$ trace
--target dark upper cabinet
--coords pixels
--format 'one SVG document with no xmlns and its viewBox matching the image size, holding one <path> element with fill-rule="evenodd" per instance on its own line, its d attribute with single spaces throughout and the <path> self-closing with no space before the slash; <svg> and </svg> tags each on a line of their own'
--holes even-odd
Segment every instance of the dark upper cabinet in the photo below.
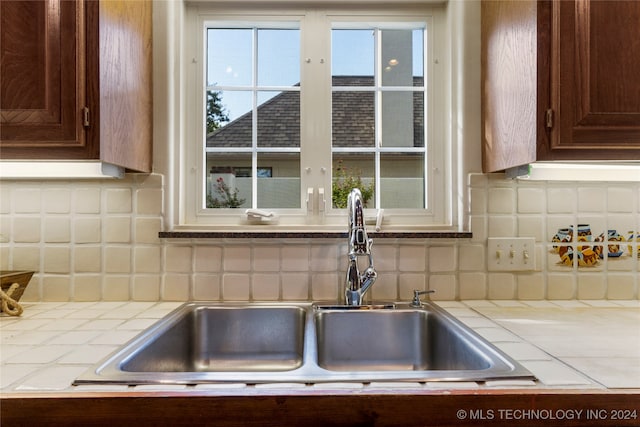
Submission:
<svg viewBox="0 0 640 427">
<path fill-rule="evenodd" d="M 482 1 L 482 63 L 483 171 L 488 172 L 498 171 L 540 160 L 640 160 L 640 23 L 640 2 L 634 0 L 626 1 L 577 0 L 547 1 Z"/>
<path fill-rule="evenodd" d="M 1 100 L 0 158 L 4 159 L 63 160 L 95 159 L 141 172 L 151 172 L 152 122 L 151 48 L 151 0 L 103 0 L 99 1 L 71 0 L 4 0 L 0 2 Z"/>
</svg>

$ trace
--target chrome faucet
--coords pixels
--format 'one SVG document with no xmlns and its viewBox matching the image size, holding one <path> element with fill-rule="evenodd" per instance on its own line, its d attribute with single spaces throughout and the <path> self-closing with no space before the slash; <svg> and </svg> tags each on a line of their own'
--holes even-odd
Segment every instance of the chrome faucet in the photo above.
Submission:
<svg viewBox="0 0 640 427">
<path fill-rule="evenodd" d="M 348 260 L 348 265 L 346 274 L 345 293 L 345 301 L 347 305 L 354 306 L 358 306 L 362 305 L 363 296 L 375 281 L 377 277 L 377 273 L 373 266 L 373 261 L 371 252 L 372 240 L 368 238 L 365 226 L 363 202 L 361 191 L 355 187 L 350 193 L 347 200 L 349 243 Z M 361 275 L 358 266 L 358 257 L 367 256 L 369 265 Z"/>
</svg>

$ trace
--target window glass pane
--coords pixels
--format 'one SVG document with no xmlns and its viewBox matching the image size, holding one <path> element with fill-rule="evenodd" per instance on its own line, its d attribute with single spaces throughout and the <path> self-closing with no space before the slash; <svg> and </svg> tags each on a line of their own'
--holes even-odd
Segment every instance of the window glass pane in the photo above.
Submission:
<svg viewBox="0 0 640 427">
<path fill-rule="evenodd" d="M 300 93 L 295 91 L 276 92 L 272 91 L 262 91 L 258 93 L 258 107 L 257 111 L 258 119 L 258 147 L 300 147 Z"/>
<path fill-rule="evenodd" d="M 300 53 L 299 30 L 275 29 L 258 29 L 258 75 L 257 81 L 259 86 L 293 86 L 300 83 L 299 65 L 300 63 Z"/>
<path fill-rule="evenodd" d="M 222 102 L 222 91 L 216 91 L 210 90 L 206 92 L 206 134 L 209 135 L 227 124 L 230 120 L 226 107 Z"/>
<path fill-rule="evenodd" d="M 370 29 L 357 29 L 353 30 L 335 29 L 332 32 L 332 76 L 369 77 L 361 80 L 359 85 L 366 85 L 370 86 L 374 84 L 373 78 L 374 74 L 375 43 L 374 30 Z M 340 79 L 334 80 L 334 86 L 346 86 L 349 81 Z"/>
<path fill-rule="evenodd" d="M 248 91 L 220 91 L 213 93 L 217 94 L 217 100 L 213 101 L 207 101 L 215 104 L 211 108 L 207 104 L 207 138 L 206 143 L 207 147 L 226 147 L 230 148 L 251 147 L 252 137 L 252 92 Z M 210 118 L 209 112 L 217 108 L 222 108 L 224 112 L 224 120 L 222 120 L 213 113 Z M 211 100 L 211 96 L 207 99 Z"/>
<path fill-rule="evenodd" d="M 332 92 L 332 142 L 334 147 L 373 147 L 375 144 L 375 99 L 374 92 L 351 91 L 339 92 Z"/>
<path fill-rule="evenodd" d="M 424 208 L 424 190 L 425 186 L 424 171 L 424 154 L 420 153 L 416 154 L 392 154 L 382 153 L 380 160 L 380 199 L 382 208 Z"/>
<path fill-rule="evenodd" d="M 251 207 L 252 193 L 251 176 L 246 177 L 246 169 L 251 170 L 251 154 L 237 154 L 215 153 L 217 154 L 207 156 L 207 167 L 208 175 L 206 178 L 206 208 L 246 208 Z"/>
<path fill-rule="evenodd" d="M 424 77 L 424 29 L 416 29 L 412 31 L 412 35 L 413 39 L 412 46 L 413 54 L 412 52 L 413 60 L 412 59 L 413 66 L 413 77 Z"/>
<path fill-rule="evenodd" d="M 353 188 L 360 188 L 366 208 L 375 208 L 375 180 L 374 173 L 375 169 L 374 154 L 333 153 L 333 159 L 332 194 L 332 204 L 333 208 L 346 208 L 347 196 Z"/>
<path fill-rule="evenodd" d="M 381 30 L 382 72 L 382 86 L 414 86 L 414 77 L 423 77 L 423 51 L 421 34 L 422 30 Z"/>
<path fill-rule="evenodd" d="M 257 198 L 258 208 L 300 208 L 301 204 L 300 189 L 300 157 L 298 153 L 258 153 L 257 170 Z"/>
<path fill-rule="evenodd" d="M 252 55 L 253 33 L 253 29 L 207 29 L 207 86 L 219 85 L 220 86 L 250 86 L 252 83 Z"/>
<path fill-rule="evenodd" d="M 399 91 L 386 91 L 382 93 L 382 121 L 381 126 L 383 147 L 424 147 L 424 113 L 423 106 L 424 94 L 421 92 Z"/>
</svg>

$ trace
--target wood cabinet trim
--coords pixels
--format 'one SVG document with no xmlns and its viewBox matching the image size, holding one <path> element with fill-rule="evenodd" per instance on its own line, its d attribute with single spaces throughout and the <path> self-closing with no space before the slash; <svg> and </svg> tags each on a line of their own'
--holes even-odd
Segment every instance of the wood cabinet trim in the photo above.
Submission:
<svg viewBox="0 0 640 427">
<path fill-rule="evenodd" d="M 42 426 L 75 425 L 107 426 L 120 425 L 186 426 L 199 425 L 236 426 L 242 425 L 279 426 L 331 425 L 336 426 L 370 425 L 383 426 L 445 426 L 479 424 L 509 426 L 522 422 L 497 411 L 545 410 L 554 414 L 569 410 L 582 410 L 580 418 L 555 418 L 551 423 L 558 426 L 637 426 L 637 417 L 624 419 L 610 415 L 617 410 L 632 410 L 640 407 L 640 393 L 636 390 L 604 390 L 484 389 L 460 390 L 452 389 L 415 392 L 393 390 L 376 393 L 339 391 L 307 392 L 265 390 L 236 395 L 217 395 L 211 392 L 167 392 L 145 393 L 121 392 L 111 394 L 103 393 L 56 393 L 33 395 L 23 393 L 3 396 L 0 422 L 4 425 L 34 425 Z M 525 419 L 526 426 L 549 426 L 550 420 L 546 417 Z M 587 409 L 605 411 L 607 416 L 587 418 Z M 475 416 L 469 416 L 472 409 Z"/>
</svg>

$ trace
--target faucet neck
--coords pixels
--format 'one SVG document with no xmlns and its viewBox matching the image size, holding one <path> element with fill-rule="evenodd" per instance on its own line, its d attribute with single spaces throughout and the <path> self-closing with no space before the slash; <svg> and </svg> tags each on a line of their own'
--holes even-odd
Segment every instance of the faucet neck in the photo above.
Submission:
<svg viewBox="0 0 640 427">
<path fill-rule="evenodd" d="M 349 241 L 348 264 L 346 276 L 345 291 L 345 300 L 348 305 L 362 305 L 362 300 L 364 295 L 377 278 L 377 274 L 374 268 L 371 253 L 372 240 L 368 238 L 365 225 L 363 204 L 362 197 L 360 190 L 356 188 L 351 191 L 347 200 Z M 357 260 L 359 256 L 368 256 L 369 265 L 364 272 L 360 274 Z"/>
</svg>

